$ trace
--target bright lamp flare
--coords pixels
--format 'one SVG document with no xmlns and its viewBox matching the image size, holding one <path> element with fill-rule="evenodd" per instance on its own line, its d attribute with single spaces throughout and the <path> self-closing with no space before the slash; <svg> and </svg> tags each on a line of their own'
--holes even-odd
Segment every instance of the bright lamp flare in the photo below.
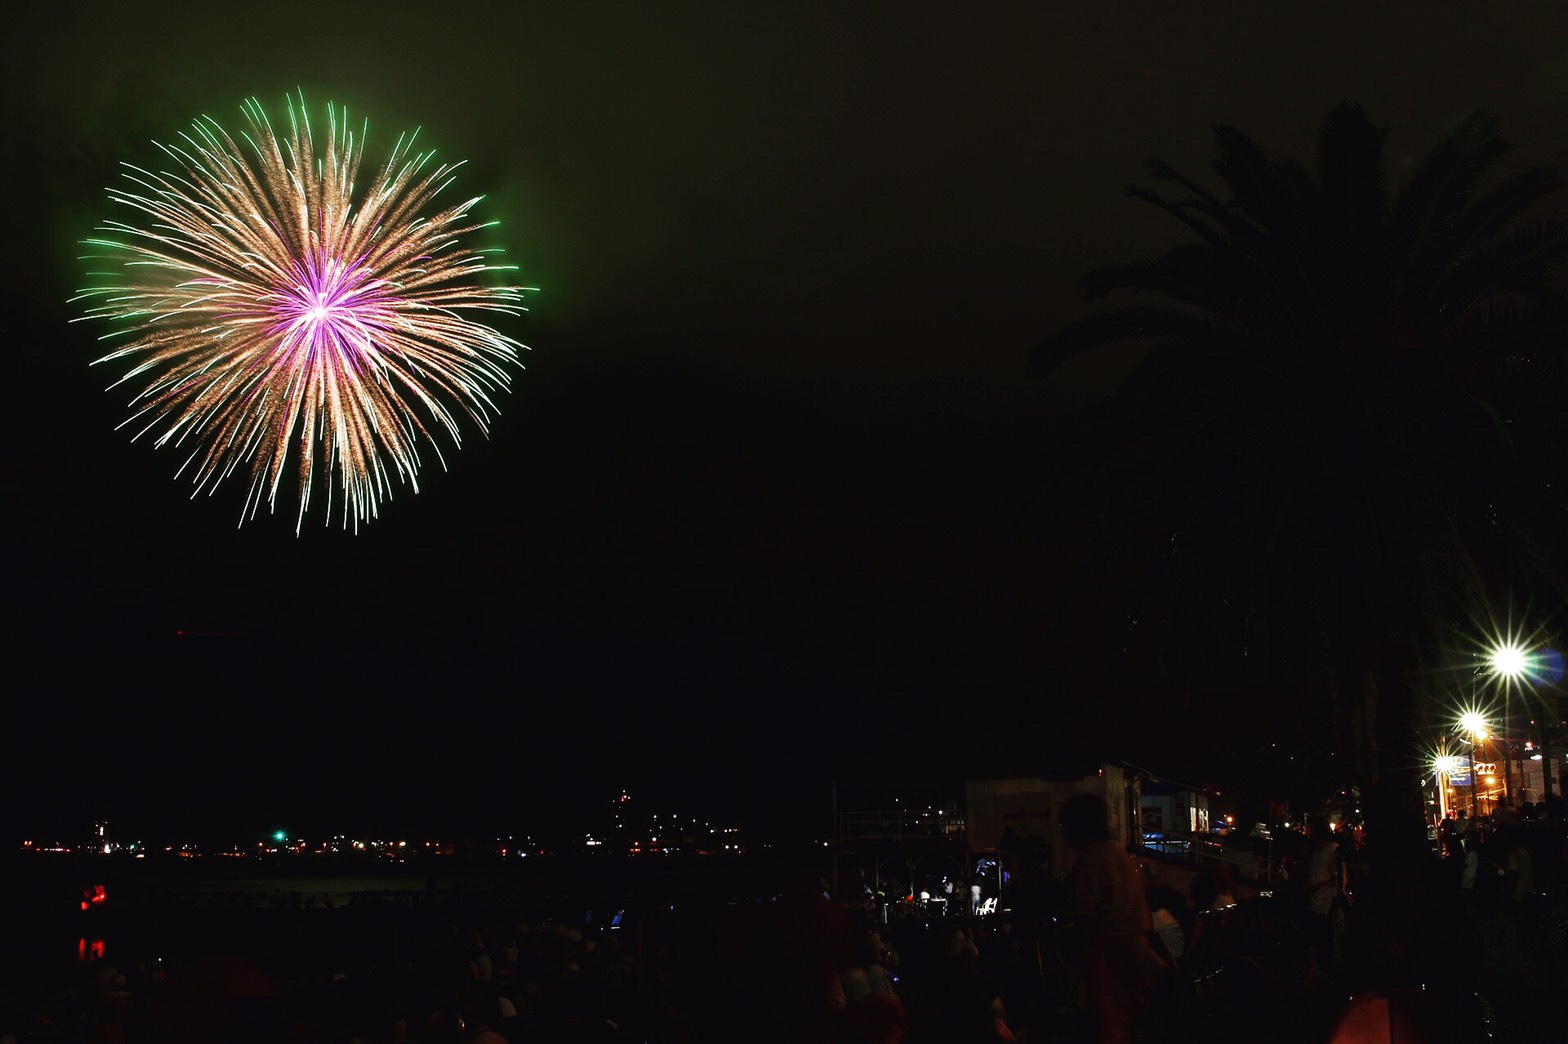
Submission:
<svg viewBox="0 0 1568 1044">
<path fill-rule="evenodd" d="M 1490 665 L 1499 674 L 1510 679 L 1519 679 L 1528 673 L 1530 662 L 1529 657 L 1525 650 L 1514 644 L 1510 643 L 1498 646 L 1491 651 L 1489 658 Z"/>
<path fill-rule="evenodd" d="M 1433 759 L 1433 767 L 1436 772 L 1446 775 L 1456 775 L 1463 769 L 1463 760 L 1456 755 L 1439 755 Z"/>
<path fill-rule="evenodd" d="M 1479 712 L 1472 711 L 1461 714 L 1460 723 L 1461 729 L 1468 734 L 1480 738 L 1485 738 L 1488 731 L 1488 725 L 1486 719 Z"/>
<path fill-rule="evenodd" d="M 429 429 L 438 426 L 460 445 L 459 414 L 484 433 L 524 345 L 465 315 L 521 312 L 525 287 L 492 284 L 491 273 L 511 270 L 459 239 L 486 226 L 468 217 L 479 197 L 436 210 L 432 201 L 451 183 L 456 164 L 433 165 L 431 152 L 413 152 L 414 135 L 403 135 L 363 192 L 355 186 L 365 139 L 348 129 L 346 111 L 327 106 L 327 133 L 317 146 L 302 99 L 288 100 L 288 139 L 280 141 L 257 100 L 242 106 L 250 127 L 239 144 L 212 119 L 202 116 L 176 146 L 158 146 L 181 170 L 155 173 L 125 164 L 130 187 L 109 190 L 111 201 L 133 215 L 99 227 L 109 237 L 87 239 L 113 267 L 91 273 L 92 284 L 75 299 L 89 302 L 82 318 L 114 320 L 119 329 L 103 338 L 130 338 L 97 362 L 129 363 L 124 379 L 142 385 L 132 404 L 136 437 L 158 428 L 155 445 L 187 445 L 196 492 L 210 491 L 244 463 L 251 481 L 240 523 L 254 516 L 263 498 L 274 511 L 285 469 L 298 472 L 298 532 L 317 481 L 340 490 L 345 527 L 375 518 L 396 477 L 418 491 L 419 443 L 426 440 L 442 458 Z"/>
</svg>

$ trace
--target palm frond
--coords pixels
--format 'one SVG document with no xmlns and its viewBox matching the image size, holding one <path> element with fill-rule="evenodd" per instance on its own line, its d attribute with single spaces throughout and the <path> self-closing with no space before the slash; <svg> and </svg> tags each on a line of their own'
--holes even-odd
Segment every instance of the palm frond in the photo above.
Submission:
<svg viewBox="0 0 1568 1044">
<path fill-rule="evenodd" d="M 1250 136 L 1231 125 L 1217 124 L 1213 127 L 1218 154 L 1213 166 L 1233 195 L 1232 205 L 1273 235 L 1295 242 L 1303 238 L 1311 227 L 1319 196 L 1316 183 L 1307 169 L 1297 162 L 1272 163 Z"/>
<path fill-rule="evenodd" d="M 1200 210 L 1204 217 L 1225 231 L 1233 243 L 1249 247 L 1254 247 L 1267 232 L 1234 207 L 1222 201 L 1210 191 L 1157 158 L 1146 160 L 1146 167 L 1151 177 L 1157 180 L 1174 182 L 1192 193 L 1193 200 L 1175 204 L 1184 208 Z"/>
<path fill-rule="evenodd" d="M 1360 298 L 1370 273 L 1382 269 L 1386 254 L 1384 228 L 1388 204 L 1383 152 L 1386 130 L 1372 125 L 1361 107 L 1342 103 L 1326 119 L 1319 134 L 1317 166 L 1321 202 L 1320 249 L 1316 253 L 1320 266 L 1313 281 L 1342 301 Z"/>
<path fill-rule="evenodd" d="M 1155 179 L 1172 181 L 1184 187 L 1207 207 L 1216 212 L 1223 212 L 1227 210 L 1227 206 L 1207 189 L 1181 173 L 1164 161 L 1157 158 L 1149 158 L 1145 163 L 1148 174 Z"/>
<path fill-rule="evenodd" d="M 1151 261 L 1103 268 L 1087 273 L 1080 281 L 1088 301 L 1097 301 L 1118 290 L 1161 294 L 1186 304 L 1222 315 L 1233 315 L 1240 311 L 1243 302 L 1245 282 L 1234 264 L 1234 254 L 1198 244 L 1184 244 Z"/>
<path fill-rule="evenodd" d="M 1455 251 L 1465 253 L 1491 239 L 1520 217 L 1534 204 L 1563 188 L 1565 183 L 1559 171 L 1550 167 L 1537 167 L 1515 174 L 1475 198 L 1455 220 L 1450 238 Z"/>
<path fill-rule="evenodd" d="M 1475 187 L 1487 167 L 1509 151 L 1510 146 L 1500 137 L 1500 122 L 1494 114 L 1484 109 L 1474 111 L 1463 117 L 1427 155 L 1395 200 L 1391 214 L 1392 226 L 1413 255 L 1442 237 L 1442 232 L 1469 202 Z"/>
<path fill-rule="evenodd" d="M 1320 223 L 1317 216 L 1318 191 L 1308 171 L 1297 164 L 1270 165 L 1250 138 L 1222 124 L 1216 134 L 1235 134 L 1234 151 L 1256 176 L 1258 191 L 1228 204 L 1157 158 L 1148 161 L 1149 172 L 1158 179 L 1173 181 L 1192 192 L 1194 199 L 1174 201 L 1139 186 L 1129 186 L 1128 194 L 1163 209 L 1214 246 L 1217 258 L 1232 253 L 1236 262 L 1227 267 L 1239 290 L 1230 298 L 1247 302 L 1252 313 L 1271 312 L 1291 327 L 1322 325 L 1324 289 L 1340 266 L 1314 267 L 1310 261 L 1319 255 L 1311 242 Z M 1224 177 L 1227 166 L 1218 160 L 1215 164 Z"/>
<path fill-rule="evenodd" d="M 1210 245 L 1219 249 L 1231 248 L 1236 242 L 1231 230 L 1225 227 L 1223 210 L 1217 213 L 1210 211 L 1207 206 L 1195 207 L 1188 201 L 1172 201 L 1151 190 L 1135 185 L 1129 185 L 1125 191 L 1128 196 L 1150 204 L 1172 216 Z"/>
<path fill-rule="evenodd" d="M 1213 127 L 1218 155 L 1213 165 L 1234 196 L 1234 205 L 1265 231 L 1257 260 L 1275 290 L 1273 302 L 1286 326 L 1321 327 L 1325 319 L 1320 273 L 1309 259 L 1317 253 L 1309 247 L 1318 233 L 1321 199 L 1315 182 L 1306 168 L 1296 163 L 1271 164 L 1257 143 L 1249 136 L 1231 125 L 1217 124 Z"/>
<path fill-rule="evenodd" d="M 1073 323 L 1034 346 L 1030 351 L 1028 367 L 1031 375 L 1044 376 L 1053 372 L 1070 359 L 1105 345 L 1139 339 L 1156 339 L 1174 336 L 1200 337 L 1213 334 L 1222 324 L 1212 317 L 1183 309 L 1154 306 L 1130 306 L 1105 310 Z"/>
<path fill-rule="evenodd" d="M 1160 339 L 1121 381 L 1117 394 L 1127 415 L 1143 418 L 1146 425 L 1166 423 L 1166 412 L 1153 405 L 1156 396 L 1180 399 L 1188 383 L 1205 383 L 1205 375 L 1210 368 L 1222 371 L 1234 368 L 1246 350 L 1246 345 L 1233 330 L 1212 328 L 1193 334 L 1174 334 Z"/>
<path fill-rule="evenodd" d="M 1498 298 L 1485 303 L 1465 327 L 1465 340 L 1469 350 L 1479 352 L 1538 346 L 1552 348 L 1562 353 L 1568 353 L 1568 293 L 1558 291 L 1535 299 L 1515 298 Z"/>
<path fill-rule="evenodd" d="M 1548 274 L 1568 257 L 1568 220 L 1557 219 L 1543 222 L 1496 237 L 1482 249 L 1452 266 L 1431 291 L 1431 302 L 1451 319 L 1463 316 L 1478 304 L 1497 294 L 1511 292 L 1540 296 L 1550 292 Z"/>
<path fill-rule="evenodd" d="M 1275 183 L 1274 171 L 1262 149 L 1252 137 L 1234 126 L 1226 124 L 1216 124 L 1212 127 L 1218 155 L 1212 164 L 1232 194 L 1232 203 L 1265 227 L 1272 227 L 1278 215 L 1284 194 Z"/>
<path fill-rule="evenodd" d="M 1325 120 L 1319 133 L 1317 159 L 1317 177 L 1327 214 L 1348 222 L 1380 223 L 1387 204 L 1387 195 L 1383 153 L 1387 130 L 1372 124 L 1360 106 L 1342 103 L 1334 108 Z"/>
</svg>

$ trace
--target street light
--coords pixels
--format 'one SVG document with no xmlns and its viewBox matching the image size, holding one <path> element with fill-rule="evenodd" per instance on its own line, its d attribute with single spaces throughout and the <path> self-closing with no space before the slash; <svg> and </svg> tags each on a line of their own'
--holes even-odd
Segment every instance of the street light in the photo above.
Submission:
<svg viewBox="0 0 1568 1044">
<path fill-rule="evenodd" d="M 1439 821 L 1446 820 L 1448 811 L 1447 798 L 1448 777 L 1456 773 L 1461 764 L 1460 759 L 1456 755 L 1446 754 L 1441 747 L 1440 752 L 1433 758 L 1433 766 L 1437 785 L 1439 805 Z"/>
<path fill-rule="evenodd" d="M 1479 817 L 1480 811 L 1475 766 L 1475 745 L 1488 737 L 1488 727 L 1484 715 L 1475 710 L 1467 710 L 1460 716 L 1459 725 L 1468 738 L 1468 771 L 1471 796 L 1471 817 Z"/>
<path fill-rule="evenodd" d="M 1487 662 L 1494 674 L 1502 679 L 1505 687 L 1505 699 L 1510 696 L 1515 686 L 1523 687 L 1528 682 L 1533 693 L 1535 684 L 1542 682 L 1553 683 L 1561 677 L 1561 656 L 1548 649 L 1540 653 L 1522 645 L 1516 638 L 1506 637 L 1493 644 L 1488 651 Z M 1548 736 L 1550 714 L 1541 718 L 1540 726 L 1543 796 L 1549 796 L 1553 793 L 1552 762 Z M 1548 711 L 1552 708 L 1554 701 L 1548 703 Z M 1507 765 L 1505 761 L 1505 778 L 1507 773 Z"/>
<path fill-rule="evenodd" d="M 1504 735 L 1500 744 L 1503 754 L 1504 770 L 1504 794 L 1511 807 L 1514 801 L 1511 759 L 1508 732 L 1511 726 L 1511 697 L 1514 688 L 1525 675 L 1528 667 L 1528 658 L 1523 649 L 1511 639 L 1497 641 L 1487 653 L 1486 661 L 1493 675 L 1503 679 L 1504 699 L 1503 730 Z"/>
<path fill-rule="evenodd" d="M 1495 673 L 1514 683 L 1529 675 L 1530 659 L 1528 653 L 1514 642 L 1508 641 L 1491 648 L 1488 660 Z"/>
</svg>

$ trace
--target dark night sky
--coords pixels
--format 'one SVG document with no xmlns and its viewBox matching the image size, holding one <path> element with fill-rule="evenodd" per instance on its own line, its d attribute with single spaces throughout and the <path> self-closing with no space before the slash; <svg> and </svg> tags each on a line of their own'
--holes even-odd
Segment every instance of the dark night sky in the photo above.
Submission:
<svg viewBox="0 0 1568 1044">
<path fill-rule="evenodd" d="M 1557 3 L 1463 4 L 1263 3 L 923 4 L 107 4 L 36 4 L 9 27 L 3 48 L 9 250 L 3 251 L 10 429 L 3 470 L 8 634 L 7 824 L 19 829 L 100 810 L 151 826 L 229 815 L 236 823 L 510 822 L 578 790 L 596 799 L 621 783 L 786 817 L 826 808 L 828 776 L 942 779 L 1081 746 L 1219 779 L 1224 755 L 1185 742 L 1197 729 L 1154 678 L 1107 658 L 1103 606 L 1066 602 L 1061 583 L 1076 557 L 1051 516 L 1042 477 L 1058 420 L 1112 385 L 1114 361 L 1038 385 L 1022 376 L 1028 346 L 1080 311 L 1073 279 L 1093 265 L 1153 251 L 1174 233 L 1120 194 L 1150 154 L 1202 172 L 1215 119 L 1238 123 L 1271 148 L 1307 158 L 1317 123 L 1336 100 L 1357 100 L 1388 125 L 1393 178 L 1466 108 L 1493 105 L 1525 159 L 1568 159 L 1568 9 Z M 169 139 L 202 112 L 236 127 L 240 99 L 253 94 L 275 111 L 293 88 L 371 119 L 371 152 L 415 124 L 444 158 L 467 158 L 458 188 L 482 194 L 526 280 L 544 289 L 513 333 L 533 348 L 488 442 L 475 435 L 357 537 L 264 515 L 236 530 L 241 487 L 192 503 L 174 459 L 113 430 L 124 408 L 90 360 L 93 331 L 67 324 L 75 244 L 101 217 L 117 161 L 154 162 L 149 138 Z"/>
</svg>

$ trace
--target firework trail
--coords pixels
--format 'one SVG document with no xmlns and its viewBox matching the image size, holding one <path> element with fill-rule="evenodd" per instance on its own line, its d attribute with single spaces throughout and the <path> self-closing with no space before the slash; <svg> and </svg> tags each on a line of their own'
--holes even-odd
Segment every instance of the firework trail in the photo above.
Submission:
<svg viewBox="0 0 1568 1044">
<path fill-rule="evenodd" d="M 513 269 L 487 260 L 495 252 L 464 247 L 459 238 L 487 226 L 468 217 L 479 197 L 438 210 L 433 204 L 459 164 L 434 165 L 431 152 L 414 152 L 414 135 L 402 136 L 364 193 L 355 192 L 365 136 L 348 130 L 346 111 L 327 106 L 327 133 L 318 150 L 302 99 L 288 100 L 288 139 L 281 141 L 255 99 L 242 106 L 249 125 L 243 148 L 212 119 L 202 116 L 175 146 L 158 146 L 181 170 L 156 173 L 126 164 L 127 187 L 109 190 L 111 202 L 135 212 L 134 218 L 100 225 L 91 259 L 112 261 L 109 271 L 90 272 L 82 318 L 116 321 L 104 340 L 129 339 L 98 361 L 130 365 L 121 381 L 143 385 L 131 404 L 135 437 L 157 430 L 155 444 L 190 448 L 180 472 L 191 469 L 197 492 L 209 491 L 244 464 L 251 481 L 240 523 L 254 516 L 264 498 L 273 511 L 291 459 L 298 476 L 298 533 L 316 482 L 339 486 L 344 526 L 374 519 L 395 478 L 418 490 L 419 442 L 427 441 L 441 459 L 430 428 L 443 428 L 458 445 L 460 413 L 484 432 L 523 344 L 463 315 L 467 312 L 519 314 L 527 287 L 485 285 L 490 273 Z"/>
</svg>

